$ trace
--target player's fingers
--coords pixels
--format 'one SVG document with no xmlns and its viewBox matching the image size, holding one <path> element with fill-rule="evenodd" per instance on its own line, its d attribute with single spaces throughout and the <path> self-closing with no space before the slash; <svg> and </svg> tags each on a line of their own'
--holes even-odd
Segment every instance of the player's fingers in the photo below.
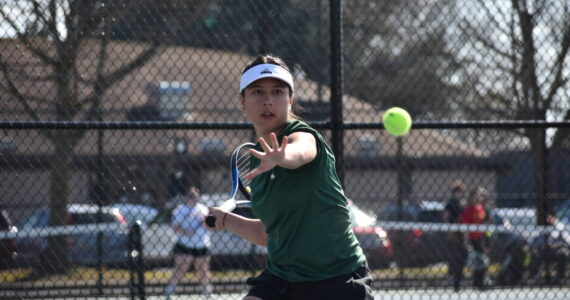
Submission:
<svg viewBox="0 0 570 300">
<path fill-rule="evenodd" d="M 276 134 L 272 132 L 271 134 L 270 132 L 270 136 L 272 147 L 273 150 L 277 150 L 279 149 L 279 145 Z"/>
<path fill-rule="evenodd" d="M 268 144 L 263 137 L 260 137 L 259 140 L 259 142 L 261 146 L 265 153 L 269 153 L 272 149 L 270 148 Z"/>
<path fill-rule="evenodd" d="M 261 158 L 265 156 L 265 153 L 263 152 L 258 151 L 252 148 L 251 148 L 247 150 L 249 151 L 248 152 L 255 157 L 259 159 L 263 159 Z"/>
<path fill-rule="evenodd" d="M 284 151 L 288 143 L 288 136 L 283 136 L 281 146 L 280 145 L 279 151 Z"/>
<path fill-rule="evenodd" d="M 257 170 L 259 169 L 257 168 L 255 169 L 254 169 L 245 175 L 244 178 L 248 180 L 252 180 L 254 178 L 261 173 Z"/>
<path fill-rule="evenodd" d="M 247 179 L 248 180 L 250 180 L 259 175 L 266 172 L 272 168 L 265 164 L 261 164 L 261 165 L 256 168 L 255 168 L 248 173 L 243 177 Z"/>
</svg>

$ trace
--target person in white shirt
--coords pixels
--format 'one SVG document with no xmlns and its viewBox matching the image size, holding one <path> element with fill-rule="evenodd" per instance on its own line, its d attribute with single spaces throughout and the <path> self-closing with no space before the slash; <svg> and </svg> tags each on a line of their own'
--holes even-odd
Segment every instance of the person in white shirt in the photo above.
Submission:
<svg viewBox="0 0 570 300">
<path fill-rule="evenodd" d="M 175 208 L 172 214 L 172 220 L 171 227 L 177 233 L 178 241 L 173 249 L 174 259 L 174 268 L 172 276 L 165 290 L 165 295 L 167 299 L 175 292 L 176 286 L 192 264 L 203 288 L 203 294 L 210 295 L 213 289 L 210 283 L 210 249 L 211 244 L 210 237 L 210 231 L 205 228 L 204 220 L 208 213 L 208 208 L 202 204 L 198 203 L 200 198 L 200 191 L 195 187 L 191 187 L 185 197 L 185 203 Z"/>
</svg>

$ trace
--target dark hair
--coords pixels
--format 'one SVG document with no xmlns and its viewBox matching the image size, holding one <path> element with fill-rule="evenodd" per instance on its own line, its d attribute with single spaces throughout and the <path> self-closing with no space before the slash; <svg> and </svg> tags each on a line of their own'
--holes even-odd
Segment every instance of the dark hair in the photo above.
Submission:
<svg viewBox="0 0 570 300">
<path fill-rule="evenodd" d="M 187 193 L 187 197 L 192 198 L 196 200 L 198 200 L 200 197 L 200 192 L 198 188 L 194 186 L 191 186 L 188 191 Z"/>
<path fill-rule="evenodd" d="M 264 64 L 272 64 L 277 65 L 282 67 L 291 73 L 291 72 L 288 66 L 283 59 L 273 54 L 263 54 L 265 55 L 260 55 L 258 56 L 251 62 L 246 66 L 242 72 L 242 74 L 246 72 L 248 70 L 257 65 Z"/>
<path fill-rule="evenodd" d="M 272 54 L 261 54 L 263 55 L 258 55 L 255 59 L 248 64 L 246 66 L 241 73 L 243 74 L 248 70 L 258 65 L 263 64 L 272 64 L 277 65 L 284 68 L 290 73 L 292 73 L 286 62 L 281 58 L 276 55 Z M 291 114 L 290 112 L 290 117 L 297 120 L 302 119 L 297 115 L 296 115 L 294 111 L 303 111 L 296 103 L 294 100 Z M 293 91 L 291 87 L 289 87 L 289 95 L 291 96 L 293 95 Z M 241 93 L 242 96 L 244 96 L 245 88 Z"/>
<path fill-rule="evenodd" d="M 452 192 L 459 191 L 464 192 L 467 190 L 466 186 L 462 181 L 458 180 L 457 180 L 453 182 L 450 187 L 452 191 Z"/>
<path fill-rule="evenodd" d="M 470 197 L 474 197 L 474 196 L 478 195 L 484 198 L 486 198 L 488 196 L 487 191 L 484 187 L 478 187 L 470 191 Z"/>
</svg>

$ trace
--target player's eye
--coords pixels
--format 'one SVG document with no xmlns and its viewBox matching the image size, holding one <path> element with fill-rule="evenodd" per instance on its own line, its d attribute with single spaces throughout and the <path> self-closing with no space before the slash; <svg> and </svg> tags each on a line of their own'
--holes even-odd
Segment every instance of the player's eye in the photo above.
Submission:
<svg viewBox="0 0 570 300">
<path fill-rule="evenodd" d="M 283 94 L 283 90 L 281 89 L 276 89 L 271 92 L 275 95 L 278 95 Z"/>
</svg>

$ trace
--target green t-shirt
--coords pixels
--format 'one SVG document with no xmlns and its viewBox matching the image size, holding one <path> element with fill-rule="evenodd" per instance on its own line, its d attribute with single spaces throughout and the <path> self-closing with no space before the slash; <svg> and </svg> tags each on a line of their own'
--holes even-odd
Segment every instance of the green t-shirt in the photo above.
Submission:
<svg viewBox="0 0 570 300">
<path fill-rule="evenodd" d="M 251 183 L 253 212 L 263 223 L 268 236 L 268 254 L 267 268 L 272 274 L 291 282 L 307 282 L 321 280 L 351 273 L 361 266 L 365 260 L 362 250 L 352 230 L 347 207 L 347 201 L 336 173 L 334 155 L 322 136 L 315 130 L 301 121 L 291 120 L 277 138 L 280 142 L 282 137 L 300 131 L 309 132 L 315 136 L 317 148 L 317 156 L 313 161 L 297 169 L 288 169 L 277 167 L 256 177 Z M 254 158 L 253 165 L 258 165 L 259 161 Z"/>
</svg>

